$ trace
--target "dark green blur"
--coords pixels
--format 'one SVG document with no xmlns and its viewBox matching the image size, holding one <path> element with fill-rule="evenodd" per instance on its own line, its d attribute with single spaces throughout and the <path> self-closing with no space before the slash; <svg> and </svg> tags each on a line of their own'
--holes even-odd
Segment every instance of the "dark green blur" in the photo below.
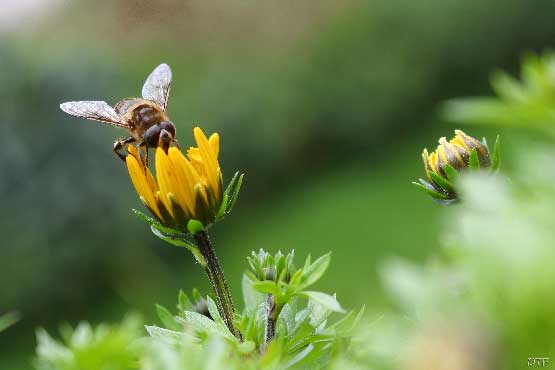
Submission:
<svg viewBox="0 0 555 370">
<path fill-rule="evenodd" d="M 437 249 L 438 207 L 409 183 L 424 174 L 420 154 L 424 146 L 433 149 L 439 136 L 451 136 L 455 126 L 437 120 L 438 103 L 454 96 L 489 94 L 488 75 L 496 67 L 515 71 L 523 51 L 548 48 L 555 35 L 552 25 L 555 3 L 490 0 L 448 1 L 323 1 L 319 2 L 277 1 L 264 2 L 172 0 L 144 2 L 103 0 L 52 6 L 46 16 L 22 20 L 19 28 L 0 32 L 0 170 L 0 199 L 3 210 L 0 225 L 0 314 L 17 309 L 22 320 L 0 335 L 0 369 L 27 369 L 35 345 L 34 327 L 54 328 L 62 321 L 119 319 L 131 309 L 154 321 L 153 301 L 171 306 L 179 288 L 189 291 L 195 286 L 206 292 L 209 284 L 189 253 L 160 242 L 130 210 L 141 207 L 122 164 L 110 150 L 113 140 L 126 134 L 120 130 L 65 115 L 57 106 L 66 100 L 105 100 L 111 104 L 126 96 L 138 95 L 145 78 L 156 65 L 164 61 L 173 68 L 174 81 L 168 109 L 183 147 L 192 143 L 192 125 L 199 124 L 207 134 L 217 130 L 221 137 L 221 164 L 226 182 L 237 169 L 245 173 L 245 182 L 233 214 L 213 229 L 215 244 L 236 296 L 250 250 L 295 251 L 300 262 L 308 252 L 316 256 L 332 250 L 332 265 L 326 278 L 318 284 L 324 290 L 337 293 L 344 307 L 355 308 L 365 303 L 375 312 L 388 303 L 378 283 L 377 267 L 388 256 L 396 255 L 419 261 Z M 467 134 L 478 137 L 494 131 L 464 127 Z"/>
</svg>

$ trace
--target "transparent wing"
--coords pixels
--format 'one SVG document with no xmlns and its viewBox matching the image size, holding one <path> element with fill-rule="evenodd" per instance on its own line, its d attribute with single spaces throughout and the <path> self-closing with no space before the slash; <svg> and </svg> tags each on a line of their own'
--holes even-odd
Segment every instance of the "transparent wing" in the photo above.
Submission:
<svg viewBox="0 0 555 370">
<path fill-rule="evenodd" d="M 172 80 L 172 73 L 170 67 L 164 63 L 157 66 L 147 78 L 143 86 L 142 93 L 143 98 L 149 100 L 156 102 L 164 111 L 166 111 Z"/>
<path fill-rule="evenodd" d="M 87 119 L 94 120 L 110 124 L 118 127 L 131 128 L 116 112 L 110 105 L 103 101 L 76 101 L 74 102 L 68 102 L 60 104 L 60 108 L 65 112 L 70 115 Z"/>
</svg>

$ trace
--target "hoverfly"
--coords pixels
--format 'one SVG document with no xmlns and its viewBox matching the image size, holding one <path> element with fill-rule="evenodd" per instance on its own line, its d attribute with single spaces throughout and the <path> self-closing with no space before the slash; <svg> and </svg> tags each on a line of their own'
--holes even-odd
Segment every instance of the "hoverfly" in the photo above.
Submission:
<svg viewBox="0 0 555 370">
<path fill-rule="evenodd" d="M 113 126 L 127 129 L 130 135 L 129 137 L 115 141 L 113 150 L 119 158 L 125 161 L 125 155 L 121 153 L 121 149 L 126 145 L 136 142 L 140 146 L 145 146 L 145 159 L 148 164 L 148 148 L 162 147 L 165 151 L 175 141 L 176 130 L 174 125 L 167 116 L 166 111 L 172 79 L 172 73 L 170 67 L 166 64 L 159 64 L 147 78 L 142 89 L 142 98 L 131 97 L 120 100 L 113 108 L 104 101 L 78 101 L 62 103 L 59 107 L 65 112 L 74 116 L 106 123 Z"/>
</svg>

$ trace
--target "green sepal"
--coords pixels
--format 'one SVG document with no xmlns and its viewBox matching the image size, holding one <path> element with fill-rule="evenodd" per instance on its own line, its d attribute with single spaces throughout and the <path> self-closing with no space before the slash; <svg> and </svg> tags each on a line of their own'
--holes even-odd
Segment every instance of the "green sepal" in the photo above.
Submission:
<svg viewBox="0 0 555 370">
<path fill-rule="evenodd" d="M 135 209 L 132 209 L 136 216 L 151 226 L 166 234 L 178 234 L 182 232 L 180 231 L 163 225 L 157 220 L 149 216 L 148 216 L 142 212 Z"/>
<path fill-rule="evenodd" d="M 430 185 L 430 187 L 429 187 L 417 182 L 412 182 L 412 184 L 413 184 L 424 191 L 433 198 L 445 200 L 449 199 L 449 196 L 445 194 L 441 193 L 436 190 Z M 423 181 L 422 178 L 421 181 Z"/>
<path fill-rule="evenodd" d="M 476 148 L 473 148 L 469 157 L 469 169 L 473 171 L 479 170 L 480 168 L 480 163 L 478 155 Z"/>
<path fill-rule="evenodd" d="M 160 230 L 153 225 L 151 225 L 151 230 L 153 234 L 162 240 L 172 245 L 180 247 L 185 247 L 193 254 L 195 258 L 203 268 L 206 266 L 206 262 L 199 249 L 197 246 L 187 239 L 187 234 L 174 232 L 172 233 L 165 233 Z"/>
<path fill-rule="evenodd" d="M 458 180 L 459 176 L 459 172 L 452 166 L 450 164 L 446 164 L 444 167 L 444 171 L 450 183 L 454 183 Z"/>
<path fill-rule="evenodd" d="M 500 165 L 500 135 L 497 135 L 493 152 L 491 170 L 494 171 L 498 169 Z"/>
<path fill-rule="evenodd" d="M 225 194 L 229 195 L 236 181 L 238 176 L 239 176 L 239 172 L 237 170 L 233 176 L 225 190 L 224 193 Z"/>
<path fill-rule="evenodd" d="M 229 199 L 229 195 L 226 193 L 224 193 L 223 196 L 220 206 L 216 215 L 216 220 L 218 220 L 222 219 L 225 215 L 228 207 Z"/>
<path fill-rule="evenodd" d="M 172 314 L 164 307 L 158 304 L 155 305 L 158 317 L 162 323 L 165 327 L 167 329 L 175 331 L 180 331 L 181 329 L 180 325 L 177 322 Z"/>
<path fill-rule="evenodd" d="M 187 225 L 187 229 L 191 235 L 193 235 L 197 234 L 197 233 L 205 230 L 204 225 L 200 221 L 193 219 L 192 219 L 188 221 Z"/>
<path fill-rule="evenodd" d="M 229 202 L 229 204 L 226 210 L 226 214 L 229 214 L 232 210 L 233 209 L 243 182 L 244 174 L 241 174 L 238 179 L 236 186 L 235 186 Z"/>
<path fill-rule="evenodd" d="M 446 179 L 442 177 L 436 173 L 431 171 L 427 171 L 427 173 L 431 180 L 433 180 L 435 184 L 436 184 L 447 193 L 452 193 L 454 192 L 454 188 L 452 184 Z"/>
</svg>

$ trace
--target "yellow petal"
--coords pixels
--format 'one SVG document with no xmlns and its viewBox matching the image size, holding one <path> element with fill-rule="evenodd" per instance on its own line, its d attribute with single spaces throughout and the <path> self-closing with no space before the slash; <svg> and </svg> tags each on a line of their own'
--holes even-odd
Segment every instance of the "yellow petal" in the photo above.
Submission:
<svg viewBox="0 0 555 370">
<path fill-rule="evenodd" d="M 199 127 L 194 127 L 194 136 L 201 154 L 208 182 L 214 193 L 219 197 L 221 193 L 221 186 L 218 182 L 217 176 L 217 172 L 219 167 L 214 151 L 210 145 L 207 138 Z"/>
<path fill-rule="evenodd" d="M 173 166 L 179 185 L 178 193 L 176 193 L 176 197 L 183 209 L 187 210 L 190 214 L 194 214 L 195 208 L 194 186 L 200 181 L 200 177 L 187 158 L 182 153 L 179 149 L 173 147 L 169 149 L 168 154 Z"/>
<path fill-rule="evenodd" d="M 214 133 L 210 136 L 209 141 L 209 143 L 213 150 L 214 154 L 217 160 L 219 153 L 219 135 L 218 133 Z"/>
<path fill-rule="evenodd" d="M 163 219 L 157 204 L 155 198 L 153 191 L 148 181 L 144 171 L 144 167 L 141 165 L 139 163 L 134 155 L 130 155 L 126 157 L 126 162 L 130 177 L 133 184 L 138 194 L 159 219 Z"/>
<path fill-rule="evenodd" d="M 158 148 L 156 149 L 155 160 L 156 176 L 158 184 L 161 194 L 160 198 L 162 201 L 166 209 L 171 213 L 172 209 L 169 199 L 167 197 L 167 193 L 173 193 L 172 189 L 174 180 L 173 177 L 173 173 L 171 163 L 169 159 L 163 149 Z"/>
</svg>

